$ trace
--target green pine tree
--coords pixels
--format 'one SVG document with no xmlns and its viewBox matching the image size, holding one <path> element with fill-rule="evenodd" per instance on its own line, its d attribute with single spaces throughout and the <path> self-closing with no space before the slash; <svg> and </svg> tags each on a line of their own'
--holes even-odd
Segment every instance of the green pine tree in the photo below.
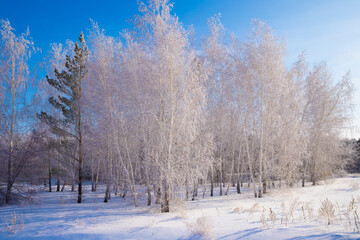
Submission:
<svg viewBox="0 0 360 240">
<path fill-rule="evenodd" d="M 59 94 L 57 97 L 50 97 L 49 102 L 53 107 L 61 112 L 62 117 L 59 118 L 42 111 L 38 116 L 39 119 L 49 125 L 50 128 L 53 133 L 65 139 L 74 139 L 78 145 L 78 152 L 77 156 L 73 156 L 77 162 L 78 178 L 78 203 L 81 203 L 82 199 L 82 189 L 83 173 L 82 169 L 83 161 L 82 147 L 83 143 L 83 134 L 82 111 L 81 109 L 82 105 L 82 84 L 87 74 L 87 69 L 86 64 L 88 56 L 88 49 L 85 43 L 84 36 L 81 32 L 79 39 L 81 45 L 75 42 L 74 57 L 66 56 L 65 70 L 60 73 L 56 68 L 54 71 L 56 79 L 52 79 L 46 76 L 47 82 L 53 87 L 58 90 Z"/>
</svg>

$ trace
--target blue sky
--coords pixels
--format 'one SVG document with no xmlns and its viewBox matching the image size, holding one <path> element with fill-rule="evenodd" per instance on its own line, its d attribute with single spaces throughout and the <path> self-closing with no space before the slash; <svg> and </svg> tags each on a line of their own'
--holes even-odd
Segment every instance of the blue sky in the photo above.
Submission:
<svg viewBox="0 0 360 240">
<path fill-rule="evenodd" d="M 228 31 L 233 32 L 240 38 L 244 38 L 251 18 L 258 18 L 268 23 L 274 30 L 277 36 L 286 40 L 288 52 L 287 63 L 294 62 L 298 54 L 305 50 L 308 61 L 312 64 L 327 60 L 328 65 L 336 81 L 350 69 L 352 74 L 352 80 L 355 86 L 354 101 L 354 130 L 346 133 L 347 137 L 360 137 L 360 131 L 357 130 L 360 125 L 360 1 L 352 0 L 250 0 L 246 1 L 240 0 L 176 0 L 174 4 L 174 12 L 185 26 L 193 25 L 198 37 L 207 32 L 207 19 L 217 13 L 222 13 L 222 23 Z M 115 36 L 123 29 L 130 26 L 127 20 L 132 19 L 137 12 L 137 0 L 124 1 L 118 0 L 83 0 L 71 1 L 35 0 L 31 1 L 21 0 L 0 0 L 0 19 L 9 19 L 12 25 L 16 29 L 17 33 L 24 32 L 28 25 L 36 46 L 42 48 L 42 53 L 38 53 L 34 58 L 33 62 L 40 60 L 49 49 L 50 43 L 57 42 L 64 43 L 66 39 L 76 40 L 81 31 L 86 32 L 90 25 L 90 18 L 96 21 L 106 30 L 107 34 Z"/>
</svg>

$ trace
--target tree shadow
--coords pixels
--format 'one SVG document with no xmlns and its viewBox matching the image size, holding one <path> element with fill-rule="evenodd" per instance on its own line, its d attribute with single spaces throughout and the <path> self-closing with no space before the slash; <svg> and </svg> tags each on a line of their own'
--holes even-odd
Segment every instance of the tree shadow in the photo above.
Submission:
<svg viewBox="0 0 360 240">
<path fill-rule="evenodd" d="M 235 233 L 230 234 L 217 238 L 220 239 L 227 239 L 225 238 L 234 239 L 245 239 L 251 236 L 252 235 L 259 233 L 263 231 L 263 229 L 259 228 L 250 228 L 252 229 L 248 229 L 241 231 L 239 231 Z"/>
</svg>

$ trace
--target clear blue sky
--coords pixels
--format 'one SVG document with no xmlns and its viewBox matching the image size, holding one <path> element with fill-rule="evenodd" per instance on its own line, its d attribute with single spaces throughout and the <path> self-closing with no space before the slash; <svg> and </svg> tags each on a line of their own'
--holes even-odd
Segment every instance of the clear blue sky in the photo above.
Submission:
<svg viewBox="0 0 360 240">
<path fill-rule="evenodd" d="M 288 51 L 288 63 L 295 61 L 296 57 L 304 49 L 311 64 L 326 60 L 335 78 L 339 79 L 349 68 L 352 73 L 352 79 L 356 88 L 354 96 L 354 126 L 360 127 L 360 1 L 354 0 L 247 0 L 176 0 L 174 4 L 174 11 L 185 26 L 193 25 L 198 36 L 205 34 L 207 30 L 207 19 L 217 13 L 222 13 L 222 22 L 227 30 L 235 33 L 238 37 L 243 38 L 249 26 L 251 18 L 258 18 L 268 23 L 274 30 L 277 35 L 286 39 Z M 132 19 L 137 12 L 137 0 L 131 0 L 88 0 L 64 1 L 42 0 L 0 0 L 0 19 L 9 19 L 12 25 L 19 33 L 25 31 L 26 27 L 30 26 L 30 31 L 36 46 L 42 48 L 42 53 L 37 54 L 34 59 L 39 61 L 49 49 L 50 43 L 58 42 L 64 43 L 66 39 L 76 40 L 81 31 L 86 32 L 90 25 L 90 18 L 96 21 L 105 29 L 107 34 L 117 36 L 120 31 L 129 26 L 128 19 Z M 348 137 L 360 138 L 360 130 L 349 132 Z"/>
</svg>

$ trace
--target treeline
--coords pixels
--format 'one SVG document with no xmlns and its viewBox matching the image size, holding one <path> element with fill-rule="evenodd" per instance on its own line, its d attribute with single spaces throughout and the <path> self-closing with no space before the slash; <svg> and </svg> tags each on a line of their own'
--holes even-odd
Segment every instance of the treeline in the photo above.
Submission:
<svg viewBox="0 0 360 240">
<path fill-rule="evenodd" d="M 171 12 L 172 5 L 165 0 L 151 0 L 139 4 L 139 15 L 135 16 L 132 29 L 124 30 L 119 38 L 107 36 L 95 21 L 86 36 L 80 34 L 79 43 L 53 44 L 42 66 L 48 74 L 46 79 L 33 81 L 28 66 L 29 58 L 36 49 L 28 33 L 17 36 L 8 21 L 1 21 L 0 66 L 1 81 L 0 96 L 0 170 L 1 192 L 6 204 L 22 191 L 17 189 L 16 181 L 45 181 L 49 186 L 56 185 L 56 191 L 62 191 L 66 185 L 72 186 L 72 191 L 78 190 L 78 202 L 82 202 L 82 181 L 92 181 L 92 191 L 96 191 L 99 181 L 106 184 L 105 203 L 110 199 L 111 192 L 124 197 L 128 192 L 137 207 L 140 189 L 146 189 L 149 206 L 154 200 L 161 205 L 161 212 L 168 212 L 173 198 L 191 199 L 195 197 L 199 184 L 209 187 L 210 196 L 214 195 L 214 184 L 219 186 L 220 195 L 227 195 L 231 186 L 240 194 L 243 182 L 251 183 L 255 197 L 262 197 L 275 182 L 291 186 L 301 180 L 303 185 L 309 180 L 315 185 L 317 181 L 347 169 L 353 158 L 354 146 L 341 140 L 341 134 L 350 118 L 351 109 L 352 87 L 349 73 L 336 82 L 324 62 L 311 67 L 303 53 L 291 67 L 285 64 L 286 48 L 282 41 L 275 37 L 270 27 L 261 21 L 253 20 L 245 42 L 224 30 L 219 16 L 209 18 L 209 34 L 196 42 L 191 31 L 187 30 Z"/>
</svg>

